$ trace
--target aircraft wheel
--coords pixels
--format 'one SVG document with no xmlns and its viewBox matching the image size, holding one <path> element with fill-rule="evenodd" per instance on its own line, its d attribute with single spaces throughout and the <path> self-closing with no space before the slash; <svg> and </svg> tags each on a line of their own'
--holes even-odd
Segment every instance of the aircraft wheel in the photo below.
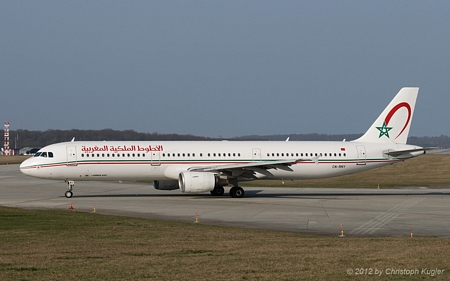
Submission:
<svg viewBox="0 0 450 281">
<path fill-rule="evenodd" d="M 236 186 L 238 187 L 234 187 L 230 189 L 230 196 L 233 198 L 240 198 L 244 197 L 244 190 L 240 187 Z"/>
<path fill-rule="evenodd" d="M 215 187 L 213 191 L 209 192 L 214 196 L 222 196 L 224 193 L 224 187 L 222 186 L 218 186 L 216 187 Z"/>
<path fill-rule="evenodd" d="M 67 198 L 71 198 L 73 195 L 72 191 L 66 191 L 65 194 L 66 199 Z"/>
</svg>

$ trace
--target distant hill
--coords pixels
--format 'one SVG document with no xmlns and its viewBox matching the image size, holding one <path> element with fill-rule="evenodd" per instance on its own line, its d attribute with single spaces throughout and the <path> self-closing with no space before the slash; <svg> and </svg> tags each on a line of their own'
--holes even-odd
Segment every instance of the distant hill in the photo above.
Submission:
<svg viewBox="0 0 450 281">
<path fill-rule="evenodd" d="M 120 131 L 111 129 L 95 130 L 58 130 L 36 131 L 20 130 L 10 131 L 10 147 L 15 147 L 16 137 L 18 137 L 17 148 L 28 147 L 42 147 L 54 143 L 68 141 L 75 137 L 76 141 L 99 141 L 103 140 L 114 141 L 154 141 L 183 140 L 187 141 L 202 140 L 223 140 L 218 138 L 212 138 L 190 135 L 148 133 L 142 133 L 131 130 Z M 259 140 L 284 141 L 289 137 L 289 141 L 341 141 L 345 139 L 348 141 L 356 139 L 363 134 L 353 134 L 331 135 L 311 133 L 313 134 L 297 134 L 275 135 L 262 135 L 264 136 L 253 135 L 230 138 L 229 140 L 241 141 L 246 140 Z M 450 137 L 442 135 L 438 137 L 410 137 L 407 143 L 418 145 L 424 147 L 431 147 L 450 148 Z"/>
</svg>

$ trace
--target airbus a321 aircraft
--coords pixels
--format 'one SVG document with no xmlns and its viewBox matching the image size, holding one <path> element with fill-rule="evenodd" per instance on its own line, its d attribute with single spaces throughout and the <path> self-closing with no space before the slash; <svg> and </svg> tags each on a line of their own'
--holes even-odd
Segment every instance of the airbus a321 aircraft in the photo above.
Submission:
<svg viewBox="0 0 450 281">
<path fill-rule="evenodd" d="M 229 193 L 231 197 L 240 198 L 244 196 L 244 189 L 238 186 L 239 182 L 260 179 L 276 179 L 287 180 L 314 179 L 339 176 L 364 171 L 405 160 L 426 153 L 426 148 L 406 144 L 419 88 L 402 88 L 391 102 L 362 137 L 353 141 L 332 142 L 310 141 L 129 141 L 76 141 L 53 144 L 40 149 L 33 157 L 26 160 L 20 165 L 20 169 L 24 174 L 42 179 L 63 180 L 69 184 L 65 195 L 68 199 L 73 196 L 74 181 L 150 180 L 154 181 L 154 188 L 161 190 L 170 190 L 179 189 L 185 193 L 196 193 L 209 192 L 216 197 L 224 194 L 224 186 L 232 185 Z"/>
</svg>

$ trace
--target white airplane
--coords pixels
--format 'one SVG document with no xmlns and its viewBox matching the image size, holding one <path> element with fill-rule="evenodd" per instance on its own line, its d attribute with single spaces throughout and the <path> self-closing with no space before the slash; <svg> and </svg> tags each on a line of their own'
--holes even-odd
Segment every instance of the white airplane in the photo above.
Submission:
<svg viewBox="0 0 450 281">
<path fill-rule="evenodd" d="M 170 190 L 179 189 L 185 193 L 200 193 L 209 191 L 212 195 L 219 196 L 224 195 L 224 186 L 233 185 L 229 192 L 232 198 L 240 198 L 244 196 L 244 190 L 238 186 L 239 182 L 260 179 L 278 179 L 285 180 L 314 179 L 339 176 L 364 171 L 405 160 L 426 153 L 426 148 L 406 144 L 419 88 L 402 88 L 391 102 L 363 136 L 353 141 L 308 141 L 144 141 L 76 141 L 53 144 L 40 149 L 33 157 L 26 160 L 20 165 L 20 171 L 29 176 L 43 179 L 64 180 L 69 184 L 65 195 L 68 199 L 73 196 L 74 181 L 150 180 L 154 181 L 154 188 L 161 190 Z"/>
</svg>

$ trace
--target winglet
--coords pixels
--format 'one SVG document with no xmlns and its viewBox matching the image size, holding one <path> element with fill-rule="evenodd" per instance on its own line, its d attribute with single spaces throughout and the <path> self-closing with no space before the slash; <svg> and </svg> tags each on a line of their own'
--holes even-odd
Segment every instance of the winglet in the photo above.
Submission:
<svg viewBox="0 0 450 281">
<path fill-rule="evenodd" d="M 406 87 L 401 89 L 398 93 L 364 135 L 355 141 L 356 142 L 389 143 L 406 144 L 411 124 L 419 88 L 415 87 Z"/>
</svg>

